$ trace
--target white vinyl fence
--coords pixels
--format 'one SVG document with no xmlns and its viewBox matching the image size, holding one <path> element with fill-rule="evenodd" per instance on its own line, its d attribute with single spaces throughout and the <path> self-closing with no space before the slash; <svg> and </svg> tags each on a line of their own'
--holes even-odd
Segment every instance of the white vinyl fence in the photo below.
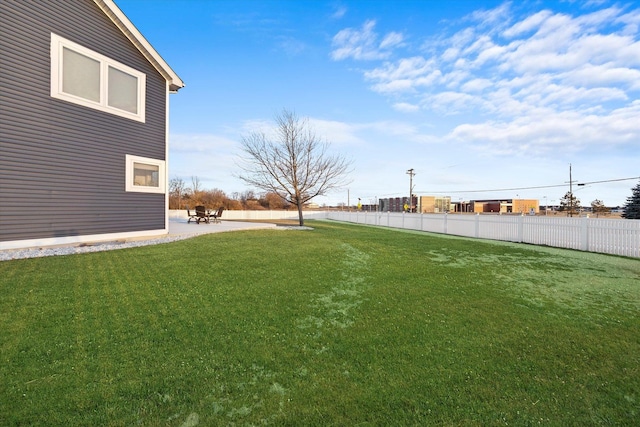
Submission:
<svg viewBox="0 0 640 427">
<path fill-rule="evenodd" d="M 409 213 L 332 211 L 328 213 L 328 219 L 364 224 L 416 230 L 461 236 L 541 245 L 640 258 L 640 220 L 589 218 L 505 215 L 423 214 Z"/>
<path fill-rule="evenodd" d="M 640 258 L 640 220 L 590 218 L 586 217 L 574 218 L 568 217 L 546 216 L 440 214 L 429 214 L 353 211 L 304 211 L 304 219 L 329 219 L 355 223 L 409 229 L 468 237 L 525 243 Z M 293 210 L 236 211 L 229 210 L 223 213 L 222 220 L 241 220 L 246 221 L 257 220 L 298 219 L 298 212 Z M 169 214 L 170 218 L 187 218 L 186 210 L 172 210 Z"/>
</svg>

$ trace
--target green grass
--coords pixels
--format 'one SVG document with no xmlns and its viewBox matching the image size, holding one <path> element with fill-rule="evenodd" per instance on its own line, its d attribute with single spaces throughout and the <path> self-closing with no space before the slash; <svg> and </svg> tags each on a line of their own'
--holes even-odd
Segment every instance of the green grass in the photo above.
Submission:
<svg viewBox="0 0 640 427">
<path fill-rule="evenodd" d="M 464 239 L 328 222 L 308 222 L 314 231 L 265 230 L 215 234 L 167 244 L 90 254 L 0 262 L 0 426 L 133 426 L 292 425 L 299 426 L 474 425 L 636 425 L 640 415 L 640 260 L 547 248 Z"/>
</svg>

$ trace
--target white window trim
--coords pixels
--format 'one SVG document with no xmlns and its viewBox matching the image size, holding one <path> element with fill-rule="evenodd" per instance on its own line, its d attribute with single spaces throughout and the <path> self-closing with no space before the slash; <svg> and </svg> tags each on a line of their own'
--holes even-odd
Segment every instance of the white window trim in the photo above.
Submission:
<svg viewBox="0 0 640 427">
<path fill-rule="evenodd" d="M 125 191 L 130 192 L 160 193 L 162 194 L 166 193 L 166 161 L 138 156 L 128 155 L 127 153 L 126 158 L 125 187 Z M 157 166 L 159 170 L 158 183 L 158 187 L 134 185 L 134 163 L 142 163 Z"/>
<path fill-rule="evenodd" d="M 145 119 L 145 105 L 146 75 L 132 68 L 59 36 L 51 32 L 51 97 L 63 100 L 144 123 Z M 63 92 L 62 56 L 64 47 L 100 62 L 100 102 L 96 102 Z M 138 78 L 137 98 L 138 104 L 137 113 L 133 113 L 113 107 L 108 105 L 108 68 L 109 66 Z"/>
</svg>

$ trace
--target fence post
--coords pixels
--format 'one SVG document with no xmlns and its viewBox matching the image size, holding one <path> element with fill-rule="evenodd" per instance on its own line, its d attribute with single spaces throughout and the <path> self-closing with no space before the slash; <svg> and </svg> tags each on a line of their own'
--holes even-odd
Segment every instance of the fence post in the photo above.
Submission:
<svg viewBox="0 0 640 427">
<path fill-rule="evenodd" d="M 585 251 L 589 251 L 589 217 L 587 214 L 586 216 L 582 218 L 581 229 L 581 249 Z"/>
<path fill-rule="evenodd" d="M 524 239 L 523 233 L 524 235 L 524 213 L 521 213 L 518 220 L 518 243 L 522 243 Z"/>
<path fill-rule="evenodd" d="M 479 213 L 476 213 L 475 220 L 475 237 L 478 238 L 480 237 L 480 217 Z"/>
<path fill-rule="evenodd" d="M 448 224 L 447 219 L 448 221 L 448 216 L 447 212 L 444 212 L 443 221 L 443 230 L 444 234 L 448 234 Z"/>
</svg>

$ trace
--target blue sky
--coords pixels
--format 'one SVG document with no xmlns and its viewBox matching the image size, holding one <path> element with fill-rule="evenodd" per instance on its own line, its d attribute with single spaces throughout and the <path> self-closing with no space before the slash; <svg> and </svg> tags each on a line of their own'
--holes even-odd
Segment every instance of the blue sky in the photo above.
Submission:
<svg viewBox="0 0 640 427">
<path fill-rule="evenodd" d="M 196 175 L 206 189 L 220 188 L 229 195 L 249 189 L 236 177 L 240 138 L 255 130 L 269 130 L 275 116 L 285 108 L 309 119 L 317 134 L 327 139 L 335 151 L 354 161 L 349 185 L 315 201 L 321 204 L 375 202 L 376 198 L 404 196 L 410 191 L 408 169 L 414 168 L 414 192 L 420 195 L 450 195 L 453 201 L 494 198 L 533 198 L 555 204 L 569 189 L 569 167 L 572 163 L 574 193 L 586 207 L 596 198 L 610 206 L 623 205 L 639 179 L 620 180 L 640 176 L 640 1 L 416 1 L 364 1 L 114 0 L 187 85 L 170 99 L 170 178 L 181 177 L 188 183 Z"/>
</svg>

